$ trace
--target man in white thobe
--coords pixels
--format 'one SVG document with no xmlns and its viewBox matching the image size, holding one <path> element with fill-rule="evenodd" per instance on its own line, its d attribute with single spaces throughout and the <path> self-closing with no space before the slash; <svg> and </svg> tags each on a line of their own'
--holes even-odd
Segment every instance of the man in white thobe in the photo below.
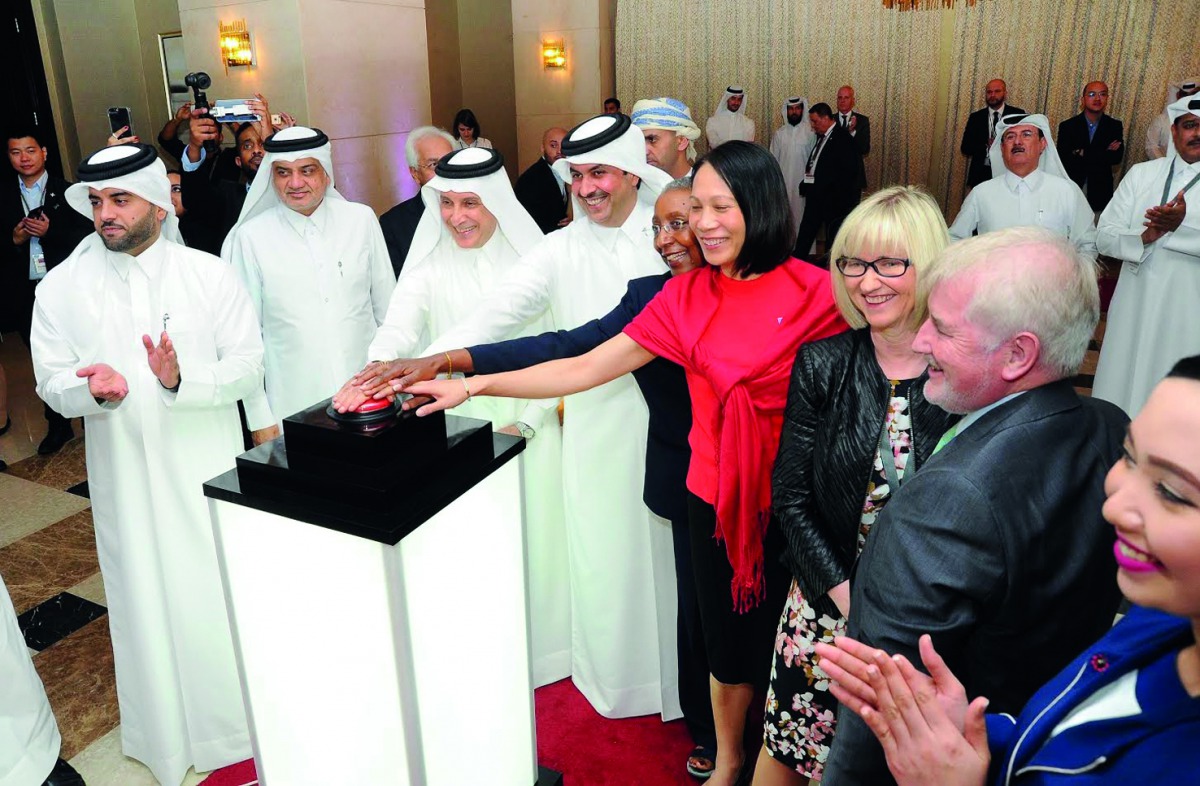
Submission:
<svg viewBox="0 0 1200 786">
<path fill-rule="evenodd" d="M 1052 139 L 1048 118 L 1037 115 L 1010 115 L 1002 117 L 990 153 L 992 178 L 977 185 L 967 196 L 958 215 L 948 231 L 954 240 L 1013 226 L 1041 226 L 1069 239 L 1081 253 L 1094 260 L 1097 254 L 1092 210 L 1079 186 L 1067 177 Z"/>
<path fill-rule="evenodd" d="M 1172 126 L 1168 109 L 1164 109 L 1150 124 L 1147 131 L 1146 147 L 1147 159 L 1165 158 L 1175 150 L 1171 133 Z M 1166 102 L 1167 107 L 1182 98 L 1200 93 L 1200 78 L 1192 77 L 1177 83 L 1173 82 L 1168 84 Z"/>
<path fill-rule="evenodd" d="M 1101 253 L 1124 261 L 1107 317 L 1107 324 L 1093 387 L 1093 395 L 1119 405 L 1132 417 L 1137 415 L 1152 389 L 1180 358 L 1200 352 L 1200 219 L 1200 135 L 1200 95 L 1183 97 L 1168 108 L 1172 122 L 1173 155 L 1135 165 L 1127 172 L 1098 222 L 1098 245 Z"/>
<path fill-rule="evenodd" d="M 31 342 L 38 396 L 66 417 L 84 417 L 89 488 L 114 655 L 123 752 L 147 765 L 161 784 L 180 784 L 190 766 L 204 772 L 249 758 L 251 746 L 203 483 L 232 468 L 243 446 L 236 402 L 261 385 L 263 349 L 250 302 L 234 271 L 215 257 L 180 245 L 165 169 L 151 146 L 125 144 L 100 150 L 83 162 L 66 198 L 76 211 L 92 217 L 96 230 L 37 287 Z"/>
<path fill-rule="evenodd" d="M 732 85 L 727 88 L 712 115 L 706 122 L 705 130 L 710 150 L 729 140 L 741 140 L 751 142 L 755 141 L 755 123 L 745 114 L 745 91 L 741 86 Z"/>
<path fill-rule="evenodd" d="M 274 133 L 264 144 L 266 153 L 239 217 L 222 250 L 222 257 L 231 262 L 242 278 L 259 319 L 265 351 L 265 390 L 244 400 L 247 422 L 256 444 L 278 436 L 282 419 L 331 396 L 367 362 L 367 349 L 385 315 L 395 279 L 385 241 L 376 216 L 368 206 L 345 200 L 335 189 L 330 142 L 320 130 L 297 126 Z"/>
<path fill-rule="evenodd" d="M 387 314 L 369 349 L 372 361 L 412 357 L 428 343 L 428 336 L 438 336 L 467 320 L 503 279 L 545 236 L 517 199 L 505 171 L 501 153 L 483 148 L 468 148 L 441 158 L 431 179 L 420 190 L 425 206 L 406 265 L 394 290 Z M 497 430 L 527 438 L 527 449 L 521 454 L 528 567 L 533 681 L 538 687 L 571 675 L 571 632 L 569 571 L 562 501 L 562 440 L 556 400 L 533 401 L 490 397 L 473 399 L 458 409 L 455 414 L 489 420 Z M 536 335 L 553 328 L 549 315 L 541 315 L 504 338 Z"/>
<path fill-rule="evenodd" d="M 36 671 L 18 623 L 17 614 L 2 578 L 0 578 L 0 675 L 4 675 L 0 682 L 0 786 L 32 786 L 39 783 L 48 786 L 82 786 L 83 780 L 69 764 L 60 758 L 61 737 L 41 679 Z"/>
<path fill-rule="evenodd" d="M 594 389 L 565 398 L 563 446 L 563 492 L 570 566 L 573 682 L 601 715 L 614 718 L 659 713 L 668 719 L 678 717 L 673 546 L 669 522 L 654 517 L 641 500 L 645 458 L 647 408 L 631 376 L 626 376 Z M 664 263 L 653 247 L 651 227 L 653 203 L 670 176 L 645 162 L 644 136 L 625 115 L 599 115 L 575 127 L 563 141 L 564 158 L 553 164 L 561 179 L 572 184 L 575 221 L 540 241 L 467 320 L 437 338 L 422 356 L 501 340 L 529 321 L 549 311 L 557 328 L 572 328 L 608 313 L 621 300 L 631 279 L 664 273 Z M 394 376 L 400 377 L 409 363 L 397 361 Z"/>
<path fill-rule="evenodd" d="M 779 163 L 787 187 L 793 230 L 798 230 L 804 212 L 805 198 L 798 193 L 805 174 L 806 163 L 816 141 L 816 136 L 808 120 L 808 98 L 794 96 L 786 99 L 782 107 L 783 123 L 774 133 L 769 150 Z"/>
<path fill-rule="evenodd" d="M 694 142 L 701 135 L 701 131 L 692 118 L 688 107 L 679 100 L 667 97 L 637 100 L 631 115 L 632 123 L 642 131 L 645 141 L 647 163 L 664 171 L 673 179 L 680 179 L 689 176 L 696 153 Z"/>
</svg>

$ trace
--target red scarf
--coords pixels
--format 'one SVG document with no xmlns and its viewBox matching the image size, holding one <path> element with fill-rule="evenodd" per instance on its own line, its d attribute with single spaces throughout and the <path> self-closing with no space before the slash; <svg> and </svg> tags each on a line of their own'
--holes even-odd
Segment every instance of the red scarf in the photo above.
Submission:
<svg viewBox="0 0 1200 786">
<path fill-rule="evenodd" d="M 637 339 L 648 350 L 682 365 L 707 380 L 721 403 L 716 434 L 718 486 L 715 504 L 718 540 L 724 541 L 733 576 L 731 590 L 735 609 L 742 614 L 758 605 L 765 595 L 763 544 L 771 514 L 771 475 L 775 457 L 761 431 L 760 423 L 784 411 L 792 368 L 799 347 L 803 343 L 843 332 L 848 327 L 836 309 L 828 272 L 792 258 L 765 275 L 775 277 L 774 286 L 794 289 L 793 310 L 785 315 L 778 330 L 748 368 L 734 368 L 713 360 L 701 338 L 721 303 L 720 271 L 714 267 L 672 280 L 660 294 L 673 316 L 678 335 L 668 345 L 638 332 Z"/>
</svg>

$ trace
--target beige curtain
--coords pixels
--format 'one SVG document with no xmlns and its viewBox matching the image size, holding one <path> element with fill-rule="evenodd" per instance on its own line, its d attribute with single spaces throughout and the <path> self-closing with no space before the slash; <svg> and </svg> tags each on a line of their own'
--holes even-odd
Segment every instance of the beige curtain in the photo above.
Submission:
<svg viewBox="0 0 1200 786">
<path fill-rule="evenodd" d="M 701 128 L 729 83 L 741 83 L 747 90 L 747 112 L 756 124 L 758 141 L 766 145 L 782 121 L 782 102 L 792 94 L 833 105 L 838 86 L 849 83 L 856 88 L 858 110 L 871 118 L 872 149 L 866 163 L 870 188 L 896 183 L 922 183 L 929 188 L 952 219 L 963 198 L 966 163 L 958 148 L 968 114 L 983 105 L 983 85 L 994 76 L 1008 81 L 1010 103 L 1047 114 L 1054 125 L 1078 112 L 1083 83 L 1095 78 L 1109 82 L 1109 113 L 1124 121 L 1127 147 L 1126 166 L 1143 160 L 1147 125 L 1163 110 L 1167 81 L 1200 72 L 1200 48 L 1194 43 L 1200 11 L 1195 0 L 979 0 L 974 6 L 901 12 L 884 8 L 877 0 L 617 0 L 616 63 L 618 94 L 629 107 L 640 97 L 669 95 L 686 102 Z"/>
</svg>

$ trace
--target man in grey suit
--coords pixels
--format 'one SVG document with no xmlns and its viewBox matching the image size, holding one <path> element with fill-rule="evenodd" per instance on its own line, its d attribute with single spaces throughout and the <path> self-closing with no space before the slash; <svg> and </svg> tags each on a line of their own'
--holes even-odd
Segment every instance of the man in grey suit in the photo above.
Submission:
<svg viewBox="0 0 1200 786">
<path fill-rule="evenodd" d="M 929 315 L 912 345 L 929 359 L 926 399 L 964 417 L 939 442 L 932 458 L 904 484 L 877 520 L 852 576 L 848 635 L 919 664 L 918 638 L 926 630 L 970 696 L 988 695 L 992 712 L 1018 712 L 1034 691 L 1111 626 L 1119 601 L 1110 527 L 1101 518 L 1104 476 L 1120 454 L 1128 417 L 1107 402 L 1078 396 L 1071 384 L 1099 317 L 1099 297 L 1093 265 L 1067 241 L 1041 228 L 1021 227 L 989 233 L 953 244 L 930 273 Z M 894 784 L 876 738 L 855 714 L 842 707 L 822 786 Z"/>
</svg>

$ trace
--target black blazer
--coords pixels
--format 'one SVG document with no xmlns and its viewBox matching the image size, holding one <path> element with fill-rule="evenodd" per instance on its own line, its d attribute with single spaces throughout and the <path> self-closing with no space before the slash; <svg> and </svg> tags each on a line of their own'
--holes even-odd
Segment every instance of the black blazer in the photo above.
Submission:
<svg viewBox="0 0 1200 786">
<path fill-rule="evenodd" d="M 1101 518 L 1104 476 L 1119 456 L 1128 417 L 1111 403 L 1077 395 L 1069 380 L 1061 380 L 1027 392 L 985 414 L 929 460 L 879 515 L 852 577 L 848 635 L 921 664 L 917 646 L 920 634 L 931 633 L 935 646 L 972 697 L 987 695 L 993 712 L 1017 713 L 1040 687 L 1110 628 L 1119 602 L 1111 527 Z M 843 707 L 838 716 L 837 740 L 825 769 L 829 784 L 893 784 L 880 747 L 868 727 Z"/>
<path fill-rule="evenodd" d="M 559 228 L 558 223 L 567 216 L 567 204 L 565 196 L 559 189 L 558 182 L 550 166 L 544 158 L 540 158 L 520 175 L 514 187 L 514 191 L 518 200 L 546 235 Z"/>
<path fill-rule="evenodd" d="M 1113 168 L 1121 163 L 1125 153 L 1122 122 L 1105 114 L 1101 115 L 1093 138 L 1089 142 L 1087 123 L 1084 113 L 1080 113 L 1060 123 L 1056 144 L 1059 155 L 1069 177 L 1083 189 L 1094 212 L 1101 212 L 1113 196 Z M 1115 141 L 1121 144 L 1115 151 L 1108 150 L 1108 146 Z"/>
<path fill-rule="evenodd" d="M 869 155 L 871 144 L 871 138 L 870 121 L 869 117 L 853 110 L 851 113 L 856 120 L 855 134 L 851 137 L 855 144 L 856 148 L 861 156 Z M 835 115 L 835 121 L 840 122 L 840 114 Z"/>
<path fill-rule="evenodd" d="M 690 400 L 683 368 L 659 357 L 632 373 L 648 405 L 649 418 L 643 502 L 658 516 L 673 521 L 687 521 L 686 477 L 690 456 L 688 437 L 692 421 Z M 631 280 L 619 305 L 606 315 L 576 328 L 469 348 L 476 373 L 495 373 L 525 368 L 545 361 L 584 354 L 622 332 L 663 287 L 671 273 Z"/>
<path fill-rule="evenodd" d="M 985 106 L 969 115 L 960 146 L 962 154 L 970 157 L 967 179 L 967 186 L 973 186 L 991 178 L 993 173 L 988 162 L 989 124 L 988 116 L 992 110 Z M 1001 117 L 1016 114 L 1026 114 L 1025 110 L 1011 105 L 1006 105 Z"/>
<path fill-rule="evenodd" d="M 794 254 L 799 258 L 805 258 L 821 226 L 825 226 L 828 244 L 832 245 L 832 240 L 842 222 L 860 201 L 865 178 L 863 161 L 849 132 L 835 123 L 828 132 L 829 137 L 817 161 L 812 184 L 800 184 L 800 193 L 806 197 L 805 209 L 798 231 Z"/>
<path fill-rule="evenodd" d="M 12 230 L 26 214 L 21 198 L 18 176 L 10 169 L 6 186 L 0 189 L 0 216 L 3 222 L 3 250 L 0 255 L 3 264 L 0 270 L 0 330 L 14 330 L 27 331 L 32 313 L 34 283 L 29 280 L 29 243 L 18 245 L 12 244 Z M 45 213 L 50 219 L 49 230 L 40 241 L 48 269 L 52 269 L 68 257 L 78 243 L 94 231 L 92 222 L 73 209 L 66 201 L 65 192 L 70 182 L 49 173 L 43 206 Z"/>
<path fill-rule="evenodd" d="M 400 203 L 381 215 L 379 219 L 393 269 L 398 279 L 417 227 L 425 208 L 419 190 L 416 195 Z"/>
<path fill-rule="evenodd" d="M 223 179 L 210 179 L 208 170 L 202 165 L 198 170 L 181 174 L 181 196 L 186 211 L 180 220 L 180 230 L 186 245 L 218 256 L 226 236 L 238 220 L 247 195 L 246 184 Z"/>
<path fill-rule="evenodd" d="M 849 578 L 856 557 L 862 511 L 890 395 L 889 381 L 878 364 L 867 327 L 801 345 L 793 367 L 772 484 L 772 507 L 789 544 L 783 560 L 797 580 L 803 594 L 814 608 L 835 618 L 840 614 L 827 595 L 829 589 Z M 904 482 L 928 461 L 939 438 L 959 418 L 924 400 L 924 374 L 910 386 L 909 403 L 913 442 Z"/>
</svg>

